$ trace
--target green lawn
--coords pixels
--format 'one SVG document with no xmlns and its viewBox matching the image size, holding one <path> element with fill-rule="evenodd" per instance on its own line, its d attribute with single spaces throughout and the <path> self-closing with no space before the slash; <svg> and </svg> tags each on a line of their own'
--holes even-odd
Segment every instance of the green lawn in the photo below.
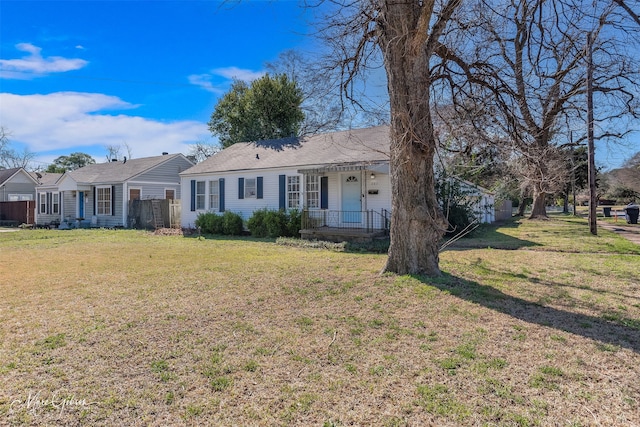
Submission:
<svg viewBox="0 0 640 427">
<path fill-rule="evenodd" d="M 144 425 L 457 426 L 541 426 L 640 425 L 640 248 L 605 230 L 592 237 L 584 220 L 558 216 L 549 221 L 513 221 L 499 227 L 487 227 L 440 254 L 443 276 L 437 279 L 379 274 L 386 256 L 279 244 L 268 240 L 163 236 L 128 230 L 29 230 L 0 234 L 0 425 Z"/>
</svg>

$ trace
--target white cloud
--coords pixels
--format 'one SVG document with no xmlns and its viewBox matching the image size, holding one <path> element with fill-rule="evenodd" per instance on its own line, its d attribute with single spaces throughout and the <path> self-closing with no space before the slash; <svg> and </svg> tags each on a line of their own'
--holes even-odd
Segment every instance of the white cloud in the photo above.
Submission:
<svg viewBox="0 0 640 427">
<path fill-rule="evenodd" d="M 200 87 L 210 92 L 218 94 L 222 94 L 225 90 L 214 86 L 212 80 L 213 76 L 209 74 L 201 74 L 197 75 L 191 75 L 187 77 L 190 83 Z"/>
<path fill-rule="evenodd" d="M 233 79 L 249 82 L 261 78 L 266 73 L 263 71 L 255 71 L 233 67 L 212 69 L 210 73 L 200 74 L 196 74 L 188 76 L 189 82 L 211 92 L 218 94 L 224 93 Z M 219 84 L 214 84 L 215 80 Z M 220 76 L 223 80 L 221 81 Z"/>
<path fill-rule="evenodd" d="M 79 69 L 85 67 L 89 61 L 77 58 L 70 59 L 57 56 L 42 57 L 41 52 L 42 49 L 30 43 L 21 43 L 14 46 L 20 51 L 29 53 L 20 59 L 0 59 L 0 78 L 11 79 L 28 79 L 53 73 L 65 72 Z"/>
<path fill-rule="evenodd" d="M 244 81 L 249 82 L 260 78 L 266 73 L 263 71 L 254 71 L 245 69 L 241 69 L 236 67 L 227 67 L 225 68 L 221 68 L 213 69 L 211 72 L 215 75 L 221 76 L 227 79 L 235 79 Z"/>
<path fill-rule="evenodd" d="M 205 123 L 194 121 L 163 122 L 133 115 L 119 114 L 109 115 L 105 111 L 118 111 L 136 108 L 133 104 L 128 103 L 117 97 L 94 93 L 58 92 L 46 95 L 19 95 L 7 93 L 0 93 L 0 123 L 11 132 L 11 140 L 25 144 L 32 151 L 37 153 L 57 150 L 82 151 L 92 147 L 104 147 L 108 145 L 121 146 L 125 143 L 131 146 L 134 157 L 143 157 L 157 155 L 164 151 L 175 153 L 179 152 L 187 153 L 189 144 L 205 139 L 209 132 Z"/>
</svg>

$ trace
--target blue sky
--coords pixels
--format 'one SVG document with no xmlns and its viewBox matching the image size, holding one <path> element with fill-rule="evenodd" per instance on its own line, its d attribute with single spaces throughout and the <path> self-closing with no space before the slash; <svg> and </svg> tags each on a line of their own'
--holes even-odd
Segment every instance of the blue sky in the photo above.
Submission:
<svg viewBox="0 0 640 427">
<path fill-rule="evenodd" d="M 320 48 L 311 35 L 313 15 L 294 0 L 243 1 L 149 0 L 40 0 L 0 0 L 0 124 L 8 130 L 14 147 L 38 153 L 36 166 L 45 166 L 58 156 L 78 151 L 90 154 L 99 162 L 106 160 L 106 145 L 121 146 L 125 155 L 125 144 L 130 147 L 134 158 L 157 155 L 164 151 L 188 153 L 190 144 L 200 141 L 214 142 L 206 125 L 219 97 L 229 89 L 233 78 L 249 81 L 263 74 L 265 62 L 275 60 L 282 51 L 293 49 L 307 54 Z M 606 169 L 617 167 L 639 149 L 640 134 L 635 132 L 624 141 L 626 145 L 598 143 L 596 162 Z M 384 75 L 367 84 L 372 93 L 385 88 Z M 632 126 L 640 129 L 637 120 Z"/>
<path fill-rule="evenodd" d="M 39 162 L 47 163 L 56 157 L 78 151 L 89 153 L 99 162 L 106 159 L 106 145 L 129 145 L 134 157 L 157 155 L 164 151 L 186 153 L 191 142 L 212 140 L 206 124 L 219 96 L 228 90 L 233 78 L 251 80 L 263 74 L 265 61 L 274 61 L 282 51 L 289 49 L 308 51 L 314 49 L 308 13 L 294 1 L 248 1 L 224 4 L 212 1 L 57 1 L 1 0 L 0 12 L 0 122 L 11 133 L 10 139 L 15 146 L 37 152 Z"/>
</svg>

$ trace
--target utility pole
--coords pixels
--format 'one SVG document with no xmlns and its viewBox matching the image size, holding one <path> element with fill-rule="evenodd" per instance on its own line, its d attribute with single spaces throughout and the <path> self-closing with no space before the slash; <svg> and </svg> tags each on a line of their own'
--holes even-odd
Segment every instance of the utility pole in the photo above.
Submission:
<svg viewBox="0 0 640 427">
<path fill-rule="evenodd" d="M 587 35 L 587 74 L 586 78 L 587 94 L 587 123 L 588 153 L 588 175 L 590 196 L 589 207 L 589 222 L 591 235 L 597 235 L 596 210 L 597 207 L 595 169 L 595 160 L 594 156 L 595 152 L 594 141 L 593 82 L 593 33 L 589 32 Z"/>
<path fill-rule="evenodd" d="M 573 217 L 577 216 L 576 199 L 576 168 L 575 147 L 573 143 L 573 131 L 570 131 L 571 156 L 572 185 L 573 207 Z"/>
</svg>

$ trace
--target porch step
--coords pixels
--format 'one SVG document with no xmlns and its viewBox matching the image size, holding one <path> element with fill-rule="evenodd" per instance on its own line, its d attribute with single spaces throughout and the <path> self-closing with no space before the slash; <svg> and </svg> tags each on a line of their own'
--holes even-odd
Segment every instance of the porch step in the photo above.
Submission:
<svg viewBox="0 0 640 427">
<path fill-rule="evenodd" d="M 165 227 L 161 209 L 160 200 L 152 200 L 152 211 L 154 223 L 154 228 L 157 229 L 163 228 Z"/>
</svg>

